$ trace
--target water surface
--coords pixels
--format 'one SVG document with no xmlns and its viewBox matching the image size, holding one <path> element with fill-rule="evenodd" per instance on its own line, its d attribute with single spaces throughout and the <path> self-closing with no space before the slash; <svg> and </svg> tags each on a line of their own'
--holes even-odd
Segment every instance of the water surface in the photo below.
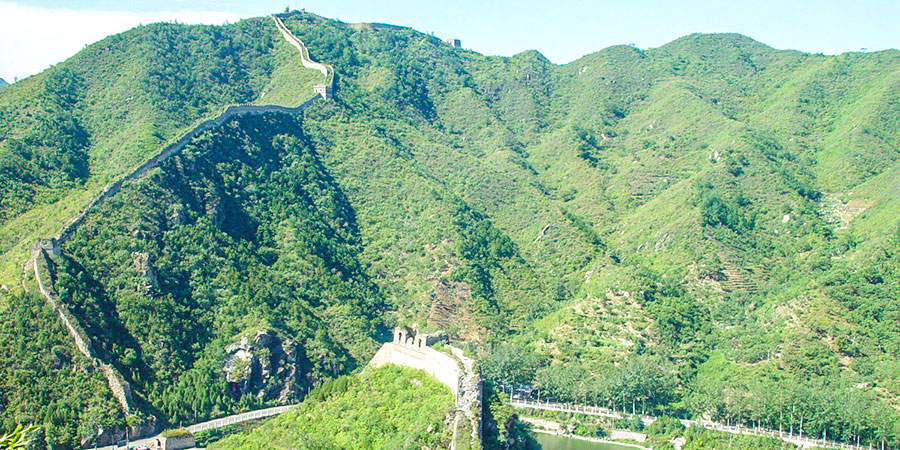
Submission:
<svg viewBox="0 0 900 450">
<path fill-rule="evenodd" d="M 635 448 L 612 444 L 590 442 L 566 437 L 541 433 L 534 433 L 535 438 L 541 445 L 544 450 L 636 450 Z"/>
</svg>

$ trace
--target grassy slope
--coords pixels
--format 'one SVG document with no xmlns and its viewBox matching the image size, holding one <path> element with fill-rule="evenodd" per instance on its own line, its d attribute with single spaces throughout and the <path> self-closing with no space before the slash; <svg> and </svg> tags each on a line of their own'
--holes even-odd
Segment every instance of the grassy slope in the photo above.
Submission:
<svg viewBox="0 0 900 450">
<path fill-rule="evenodd" d="M 401 449 L 436 448 L 450 440 L 449 431 L 444 429 L 444 416 L 453 405 L 452 395 L 446 388 L 422 371 L 390 366 L 367 371 L 363 374 L 347 376 L 329 384 L 344 383 L 344 389 L 331 389 L 328 384 L 320 391 L 334 391 L 319 395 L 314 391 L 309 399 L 292 411 L 279 416 L 253 431 L 229 437 L 210 445 L 209 449 L 339 449 Z"/>
</svg>

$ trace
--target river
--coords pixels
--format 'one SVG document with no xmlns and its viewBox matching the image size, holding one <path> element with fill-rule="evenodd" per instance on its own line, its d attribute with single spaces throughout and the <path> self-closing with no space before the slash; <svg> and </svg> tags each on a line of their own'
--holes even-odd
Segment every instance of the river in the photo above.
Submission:
<svg viewBox="0 0 900 450">
<path fill-rule="evenodd" d="M 553 435 L 542 433 L 534 433 L 534 436 L 541 445 L 544 450 L 636 450 L 632 447 L 611 444 L 591 442 L 562 436 Z"/>
</svg>

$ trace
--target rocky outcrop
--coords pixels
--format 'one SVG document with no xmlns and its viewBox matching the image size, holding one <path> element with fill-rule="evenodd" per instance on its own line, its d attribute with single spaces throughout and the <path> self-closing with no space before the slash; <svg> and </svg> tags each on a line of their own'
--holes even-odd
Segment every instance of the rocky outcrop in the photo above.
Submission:
<svg viewBox="0 0 900 450">
<path fill-rule="evenodd" d="M 88 449 L 97 446 L 111 446 L 127 439 L 137 439 L 151 436 L 157 433 L 159 425 L 155 417 L 152 416 L 136 424 L 125 427 L 120 427 L 104 428 L 100 434 L 85 437 L 80 440 L 82 448 Z"/>
<path fill-rule="evenodd" d="M 132 252 L 132 266 L 140 278 L 140 281 L 137 287 L 137 291 L 146 295 L 148 294 L 157 287 L 157 278 L 156 273 L 151 264 L 150 255 L 145 252 Z"/>
<path fill-rule="evenodd" d="M 244 336 L 226 348 L 223 367 L 230 392 L 237 397 L 250 394 L 266 401 L 274 400 L 278 403 L 284 404 L 299 399 L 302 382 L 301 361 L 301 353 L 295 343 L 289 339 L 283 338 L 275 331 L 267 329 L 262 329 Z"/>
<path fill-rule="evenodd" d="M 0 88 L 1 88 L 5 87 L 9 85 L 4 79 L 0 78 Z"/>
</svg>

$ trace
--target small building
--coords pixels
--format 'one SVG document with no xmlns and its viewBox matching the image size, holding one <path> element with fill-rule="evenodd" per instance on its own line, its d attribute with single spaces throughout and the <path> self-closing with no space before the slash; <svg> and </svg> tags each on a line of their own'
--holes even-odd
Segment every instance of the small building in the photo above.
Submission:
<svg viewBox="0 0 900 450">
<path fill-rule="evenodd" d="M 314 86 L 314 93 L 320 95 L 324 100 L 328 100 L 332 98 L 332 85 L 318 84 Z"/>
<path fill-rule="evenodd" d="M 194 437 L 187 429 L 178 429 L 176 430 L 170 430 L 162 433 L 159 438 L 156 439 L 156 448 L 162 450 L 176 450 L 193 448 L 196 445 Z"/>
<path fill-rule="evenodd" d="M 460 39 L 450 38 L 452 39 L 447 39 L 446 42 L 453 47 L 461 47 L 461 41 Z"/>
</svg>

